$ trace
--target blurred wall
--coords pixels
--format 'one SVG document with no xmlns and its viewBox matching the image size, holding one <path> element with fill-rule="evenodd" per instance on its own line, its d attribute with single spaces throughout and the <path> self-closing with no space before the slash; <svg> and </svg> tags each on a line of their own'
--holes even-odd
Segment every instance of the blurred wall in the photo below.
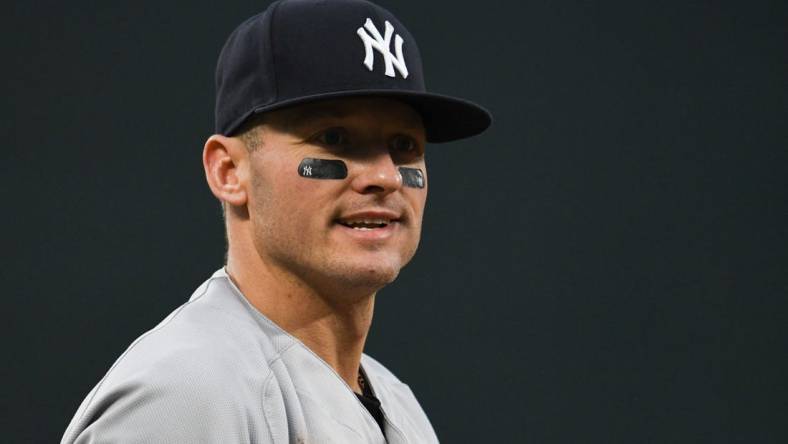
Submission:
<svg viewBox="0 0 788 444">
<path fill-rule="evenodd" d="M 397 281 L 380 293 L 368 349 L 412 387 L 444 442 L 629 443 L 785 442 L 788 249 L 787 11 L 785 2 L 721 4 L 714 2 L 386 1 L 380 3 L 394 11 L 419 40 L 429 89 L 475 100 L 491 108 L 497 121 L 487 134 L 459 143 L 429 147 L 430 194 L 421 250 Z M 266 2 L 193 2 L 174 4 L 155 2 L 32 2 L 15 4 L 4 25 L 2 134 L 6 147 L 1 165 L 4 342 L 6 351 L 4 417 L 13 442 L 57 442 L 80 402 L 130 342 L 186 300 L 195 287 L 223 264 L 224 242 L 219 206 L 205 185 L 199 154 L 213 127 L 213 66 L 224 39 L 237 23 L 262 9 Z"/>
</svg>

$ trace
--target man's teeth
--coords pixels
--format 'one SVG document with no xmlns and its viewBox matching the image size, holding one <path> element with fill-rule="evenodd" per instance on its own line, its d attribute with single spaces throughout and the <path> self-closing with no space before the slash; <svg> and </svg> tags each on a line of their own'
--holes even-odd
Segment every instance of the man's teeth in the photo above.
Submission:
<svg viewBox="0 0 788 444">
<path fill-rule="evenodd" d="M 377 228 L 381 228 L 387 226 L 391 221 L 388 219 L 355 219 L 351 220 L 345 220 L 341 221 L 342 224 L 351 228 L 362 230 L 368 230 Z"/>
</svg>

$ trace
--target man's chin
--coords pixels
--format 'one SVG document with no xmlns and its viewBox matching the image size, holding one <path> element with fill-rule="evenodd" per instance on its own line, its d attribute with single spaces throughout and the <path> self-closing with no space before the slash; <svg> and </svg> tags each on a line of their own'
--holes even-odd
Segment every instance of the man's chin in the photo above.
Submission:
<svg viewBox="0 0 788 444">
<path fill-rule="evenodd" d="M 374 257 L 353 261 L 343 261 L 334 264 L 328 272 L 328 278 L 333 281 L 338 285 L 346 288 L 352 291 L 365 291 L 372 294 L 396 279 L 403 265 L 401 260 L 394 260 L 390 258 L 380 258 Z"/>
<path fill-rule="evenodd" d="M 344 280 L 353 287 L 365 287 L 370 289 L 376 291 L 394 281 L 397 277 L 401 267 L 385 264 L 378 264 L 368 263 L 359 266 L 350 268 L 347 272 Z"/>
</svg>

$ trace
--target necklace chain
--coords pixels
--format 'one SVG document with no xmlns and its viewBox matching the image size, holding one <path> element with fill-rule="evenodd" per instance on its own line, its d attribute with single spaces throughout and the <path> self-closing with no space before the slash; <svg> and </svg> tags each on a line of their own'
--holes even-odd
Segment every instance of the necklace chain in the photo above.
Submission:
<svg viewBox="0 0 788 444">
<path fill-rule="evenodd" d="M 358 375 L 358 384 L 363 394 L 367 391 L 366 385 L 366 381 L 361 370 L 359 370 Z"/>
</svg>

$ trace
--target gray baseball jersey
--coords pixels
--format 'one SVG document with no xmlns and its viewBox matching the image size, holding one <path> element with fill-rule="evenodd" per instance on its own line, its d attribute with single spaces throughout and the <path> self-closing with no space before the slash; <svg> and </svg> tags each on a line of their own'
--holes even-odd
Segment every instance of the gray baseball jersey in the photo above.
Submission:
<svg viewBox="0 0 788 444">
<path fill-rule="evenodd" d="M 188 302 L 173 312 L 157 326 L 134 341 L 82 403 L 60 443 L 326 443 L 432 443 L 438 441 L 429 421 L 410 389 L 379 363 L 365 354 L 360 363 L 385 415 L 385 439 L 378 425 L 350 388 L 326 362 L 255 309 L 221 269 L 197 289 Z"/>
</svg>

